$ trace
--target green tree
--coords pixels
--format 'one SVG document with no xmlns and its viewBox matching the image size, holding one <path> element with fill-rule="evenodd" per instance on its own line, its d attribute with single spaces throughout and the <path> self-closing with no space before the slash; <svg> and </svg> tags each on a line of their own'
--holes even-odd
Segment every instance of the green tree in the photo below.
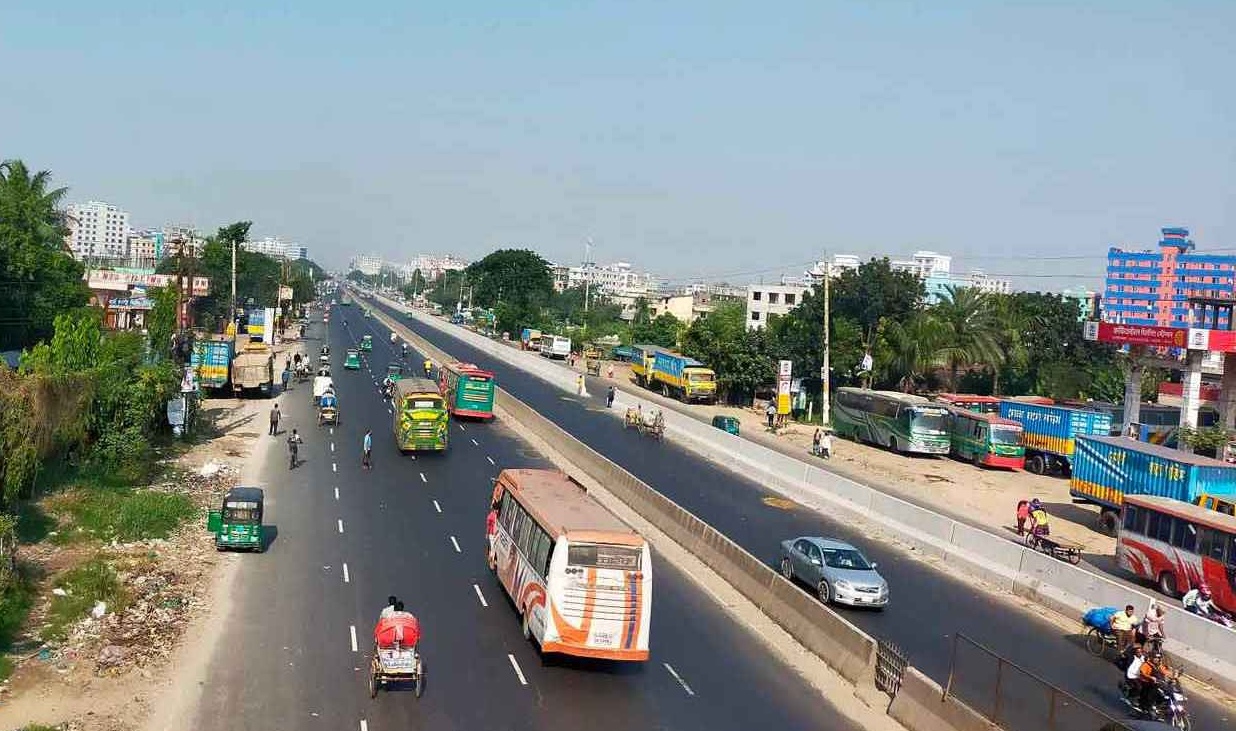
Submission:
<svg viewBox="0 0 1236 731">
<path fill-rule="evenodd" d="M 925 313 L 918 313 L 906 319 L 884 321 L 879 332 L 877 354 L 873 357 L 874 369 L 880 376 L 880 381 L 904 392 L 911 393 L 922 387 L 930 371 L 945 362 L 942 354 L 945 350 L 944 345 L 951 334 L 945 324 Z"/>
<path fill-rule="evenodd" d="M 179 301 L 175 286 L 152 289 L 150 295 L 154 305 L 146 319 L 149 347 L 155 361 L 162 361 L 170 358 L 172 339 L 177 330 L 177 309 Z"/>
<path fill-rule="evenodd" d="M 845 269 L 831 284 L 831 310 L 834 317 L 845 317 L 858 324 L 862 329 L 866 343 L 871 344 L 881 321 L 886 319 L 901 320 L 920 310 L 924 289 L 923 283 L 914 273 L 892 269 L 888 258 L 871 260 L 854 269 Z"/>
<path fill-rule="evenodd" d="M 51 336 L 56 316 L 87 303 L 89 292 L 82 280 L 83 267 L 66 252 L 65 237 L 68 232 L 65 215 L 61 207 L 67 188 L 50 188 L 51 174 L 47 171 L 32 173 L 21 160 L 8 160 L 0 164 L 0 349 L 24 347 Z"/>
<path fill-rule="evenodd" d="M 632 326 L 632 341 L 636 344 L 650 344 L 670 348 L 677 348 L 682 324 L 674 315 L 667 312 L 644 324 L 637 324 Z"/>
<path fill-rule="evenodd" d="M 704 363 L 717 373 L 718 385 L 724 395 L 733 400 L 737 397 L 751 395 L 759 387 L 769 382 L 775 375 L 775 365 L 768 352 L 765 333 L 759 330 L 747 331 L 745 305 L 740 302 L 723 302 L 716 305 L 713 310 L 691 323 L 683 337 L 683 353 Z"/>
<path fill-rule="evenodd" d="M 975 366 L 985 366 L 998 367 L 1002 354 L 999 342 L 999 324 L 995 317 L 995 308 L 991 295 L 976 288 L 947 285 L 941 301 L 929 309 L 929 317 L 939 324 L 942 335 L 941 341 L 937 344 L 939 357 L 947 368 L 949 390 L 956 391 L 961 373 Z"/>
<path fill-rule="evenodd" d="M 495 309 L 498 329 L 513 332 L 530 323 L 541 323 L 544 311 L 553 293 L 553 281 L 546 261 L 534 252 L 520 249 L 501 249 L 468 266 L 464 274 L 466 281 L 463 285 L 466 290 L 465 300 L 470 299 L 474 305 Z"/>
</svg>

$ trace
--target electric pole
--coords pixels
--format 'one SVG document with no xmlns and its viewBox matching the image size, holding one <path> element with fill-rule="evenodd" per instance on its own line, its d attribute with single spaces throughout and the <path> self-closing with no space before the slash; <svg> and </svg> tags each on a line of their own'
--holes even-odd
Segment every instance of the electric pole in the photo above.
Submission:
<svg viewBox="0 0 1236 731">
<path fill-rule="evenodd" d="M 831 262 L 825 262 L 824 271 L 824 288 L 823 354 L 821 370 L 822 393 L 821 414 L 823 424 L 828 426 L 830 419 L 830 297 Z"/>
<path fill-rule="evenodd" d="M 588 313 L 590 294 L 590 282 L 591 276 L 588 270 L 592 241 L 591 237 L 587 237 L 585 244 L 585 255 L 583 263 L 585 287 L 584 314 Z"/>
<path fill-rule="evenodd" d="M 236 268 L 237 264 L 237 244 L 234 237 L 231 243 L 231 298 L 230 321 L 234 326 L 236 319 L 236 306 L 237 272 Z"/>
</svg>

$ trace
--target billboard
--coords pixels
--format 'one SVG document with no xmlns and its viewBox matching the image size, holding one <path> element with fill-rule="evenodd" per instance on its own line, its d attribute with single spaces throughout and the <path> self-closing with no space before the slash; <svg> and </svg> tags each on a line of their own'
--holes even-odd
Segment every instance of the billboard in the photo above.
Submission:
<svg viewBox="0 0 1236 731">
<path fill-rule="evenodd" d="M 792 360 L 780 360 L 778 366 L 777 391 L 777 413 L 782 415 L 791 413 Z"/>
<path fill-rule="evenodd" d="M 173 284 L 177 278 L 173 275 L 145 274 L 126 271 L 90 269 L 82 275 L 91 290 L 129 291 L 132 287 L 145 289 L 166 287 Z M 209 292 L 209 279 L 205 277 L 192 277 L 191 295 L 196 296 L 206 296 Z M 191 279 L 187 277 L 183 280 Z"/>
<path fill-rule="evenodd" d="M 1102 342 L 1172 348 L 1182 348 L 1187 347 L 1189 331 L 1184 328 L 1122 324 L 1090 321 L 1085 323 L 1084 334 L 1086 339 Z"/>
</svg>

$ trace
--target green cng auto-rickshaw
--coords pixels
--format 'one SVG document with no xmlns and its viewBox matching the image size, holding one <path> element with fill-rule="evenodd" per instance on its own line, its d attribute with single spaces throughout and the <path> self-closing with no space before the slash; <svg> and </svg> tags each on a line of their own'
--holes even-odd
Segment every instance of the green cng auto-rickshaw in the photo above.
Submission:
<svg viewBox="0 0 1236 731">
<path fill-rule="evenodd" d="M 740 422 L 737 417 L 719 415 L 713 417 L 711 423 L 713 427 L 720 429 L 736 436 L 740 434 Z"/>
<path fill-rule="evenodd" d="M 344 364 L 344 369 L 359 370 L 361 366 L 359 355 L 359 351 L 355 349 L 351 348 L 347 349 Z"/>
<path fill-rule="evenodd" d="M 234 549 L 241 549 L 261 552 L 264 548 L 262 523 L 264 496 L 262 489 L 254 487 L 237 487 L 230 489 L 223 499 L 221 510 L 208 512 L 207 529 L 215 534 L 215 542 L 217 550 Z"/>
<path fill-rule="evenodd" d="M 372 335 L 364 335 L 361 341 L 360 346 L 360 350 L 364 352 L 371 352 L 373 347 Z"/>
<path fill-rule="evenodd" d="M 390 363 L 387 368 L 387 378 L 391 381 L 397 381 L 403 378 L 403 365 L 399 363 Z"/>
</svg>

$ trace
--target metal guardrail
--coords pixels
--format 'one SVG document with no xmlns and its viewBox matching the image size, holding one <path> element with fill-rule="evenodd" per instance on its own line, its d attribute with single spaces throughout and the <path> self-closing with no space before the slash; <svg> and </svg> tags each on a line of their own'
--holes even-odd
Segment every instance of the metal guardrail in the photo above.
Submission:
<svg viewBox="0 0 1236 731">
<path fill-rule="evenodd" d="M 943 696 L 957 698 L 992 722 L 1009 731 L 1131 731 L 1128 725 L 1038 676 L 961 633 L 954 634 L 949 673 Z"/>
<path fill-rule="evenodd" d="M 877 638 L 877 649 L 875 675 L 876 688 L 888 694 L 890 698 L 895 698 L 897 693 L 901 686 L 906 668 L 908 664 L 908 656 L 897 644 Z"/>
</svg>

